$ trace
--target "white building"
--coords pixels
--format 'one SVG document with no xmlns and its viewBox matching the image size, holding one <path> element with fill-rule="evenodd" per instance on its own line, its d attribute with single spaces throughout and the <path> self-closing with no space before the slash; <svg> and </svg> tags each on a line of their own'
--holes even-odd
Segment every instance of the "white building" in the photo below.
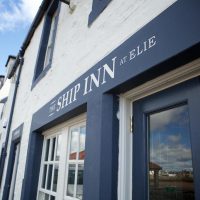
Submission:
<svg viewBox="0 0 200 200">
<path fill-rule="evenodd" d="M 92 200 L 144 200 L 165 195 L 165 191 L 170 191 L 171 199 L 178 195 L 190 195 L 190 199 L 200 200 L 200 157 L 198 156 L 200 136 L 199 113 L 200 85 L 199 81 L 200 67 L 200 37 L 199 14 L 200 4 L 199 0 L 184 1 L 164 0 L 144 1 L 129 0 L 125 1 L 115 0 L 98 0 L 88 1 L 74 0 L 68 1 L 44 0 L 23 43 L 15 62 L 8 74 L 8 78 L 15 77 L 15 86 L 13 91 L 10 116 L 8 120 L 10 127 L 6 133 L 8 135 L 6 151 L 7 155 L 1 164 L 0 169 L 3 174 L 0 178 L 2 182 L 0 199 L 29 200 L 43 199 L 47 200 L 73 200 L 77 199 Z M 156 166 L 160 166 L 163 170 L 192 168 L 194 172 L 194 181 L 190 180 L 190 188 L 180 186 L 179 193 L 172 189 L 174 184 L 169 189 L 161 179 L 152 180 L 157 184 L 151 184 L 151 180 L 148 176 L 149 164 L 150 160 Z"/>
</svg>

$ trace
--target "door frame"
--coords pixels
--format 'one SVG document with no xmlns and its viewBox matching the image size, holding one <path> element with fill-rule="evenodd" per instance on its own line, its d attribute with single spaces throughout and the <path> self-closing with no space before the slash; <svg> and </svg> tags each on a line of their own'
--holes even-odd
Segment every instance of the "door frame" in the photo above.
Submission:
<svg viewBox="0 0 200 200">
<path fill-rule="evenodd" d="M 132 200 L 132 165 L 133 167 L 132 158 L 132 115 L 133 117 L 132 107 L 133 103 L 138 100 L 166 89 L 196 77 L 200 76 L 200 58 L 195 60 L 178 68 L 158 77 L 143 84 L 125 93 L 120 95 L 119 114 L 119 156 L 118 187 L 118 200 Z"/>
</svg>

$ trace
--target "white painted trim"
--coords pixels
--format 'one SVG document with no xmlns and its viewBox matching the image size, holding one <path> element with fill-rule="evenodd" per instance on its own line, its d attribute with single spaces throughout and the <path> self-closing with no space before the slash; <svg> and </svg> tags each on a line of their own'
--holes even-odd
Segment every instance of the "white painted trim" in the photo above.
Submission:
<svg viewBox="0 0 200 200">
<path fill-rule="evenodd" d="M 120 110 L 119 117 L 120 121 L 119 128 L 119 161 L 118 182 L 118 200 L 131 200 L 132 198 L 132 183 L 131 179 L 132 175 L 132 164 L 131 166 L 132 160 L 132 136 L 130 128 L 131 124 L 130 123 L 131 112 L 130 105 L 131 105 L 128 100 L 122 97 L 120 97 Z"/>
<path fill-rule="evenodd" d="M 43 132 L 44 138 L 43 148 L 42 155 L 40 170 L 39 184 L 38 185 L 37 200 L 39 197 L 39 193 L 40 191 L 50 195 L 54 195 L 57 199 L 65 199 L 66 185 L 67 179 L 66 181 L 63 177 L 67 178 L 66 177 L 66 166 L 68 166 L 68 157 L 70 145 L 70 140 L 71 130 L 76 127 L 80 129 L 83 125 L 86 126 L 86 114 L 81 115 L 61 124 L 58 125 L 50 129 Z M 43 188 L 41 188 L 42 179 L 43 175 L 43 168 L 44 164 L 53 164 L 52 179 L 53 181 L 54 169 L 54 165 L 57 164 L 59 165 L 59 167 L 57 185 L 57 192 L 52 191 L 53 182 L 51 182 L 51 186 L 50 190 L 47 190 Z M 57 144 L 55 144 L 54 160 L 52 162 L 51 160 L 51 156 L 53 141 L 52 139 L 56 137 L 58 141 L 58 136 L 63 136 L 60 148 L 61 151 L 60 160 L 58 161 L 55 160 Z M 50 142 L 49 148 L 48 161 L 44 161 L 46 149 L 46 144 L 48 139 L 51 139 Z M 84 161 L 77 161 L 77 158 L 74 163 L 78 166 L 79 163 L 83 165 Z M 48 172 L 49 168 L 48 166 L 46 176 L 48 176 Z M 72 199 L 78 199 L 73 197 Z M 46 179 L 46 183 L 47 185 L 47 181 Z M 77 178 L 77 173 L 76 176 Z"/>
<path fill-rule="evenodd" d="M 42 133 L 45 137 L 47 135 L 49 136 L 53 134 L 59 130 L 64 129 L 62 128 L 74 126 L 77 124 L 78 124 L 82 123 L 86 121 L 86 113 L 84 113 L 77 117 L 75 117 L 71 119 L 56 126 L 47 130 Z"/>
<path fill-rule="evenodd" d="M 187 80 L 191 79 L 200 75 L 200 59 L 197 59 L 177 69 L 170 71 L 170 72 L 158 77 L 158 78 L 152 80 L 147 82 L 140 86 L 129 91 L 122 95 L 121 96 L 127 99 L 129 99 L 133 101 L 140 99 L 155 93 L 168 88 L 172 86 L 176 85 Z"/>
<path fill-rule="evenodd" d="M 70 146 L 72 134 L 72 130 L 74 129 L 78 129 L 80 134 L 80 129 L 82 126 L 86 126 L 86 122 L 84 120 L 81 124 L 81 122 L 74 125 L 70 127 L 69 128 L 68 136 L 69 136 L 67 147 L 67 154 L 66 159 L 65 172 L 64 176 L 66 177 L 65 179 L 64 196 L 62 198 L 65 200 L 77 200 L 79 199 L 75 197 L 75 195 L 77 191 L 77 182 L 78 170 L 78 166 L 79 164 L 83 164 L 84 166 L 84 160 L 79 160 L 79 154 L 77 153 L 76 159 L 72 160 L 69 160 L 70 150 Z M 70 163 L 75 165 L 75 180 L 74 195 L 73 197 L 69 196 L 66 195 L 67 184 L 68 178 L 68 171 Z M 79 134 L 78 148 L 78 152 L 79 152 L 80 140 L 80 136 Z"/>
<path fill-rule="evenodd" d="M 200 59 L 197 59 L 177 69 L 171 71 L 165 74 L 143 84 L 125 93 L 120 95 L 120 104 L 119 109 L 120 111 L 119 116 L 120 120 L 119 127 L 119 161 L 118 182 L 118 200 L 132 200 L 132 141 L 132 135 L 130 132 L 130 117 L 133 115 L 132 110 L 132 106 L 133 102 L 173 86 L 195 77 L 200 76 Z"/>
</svg>

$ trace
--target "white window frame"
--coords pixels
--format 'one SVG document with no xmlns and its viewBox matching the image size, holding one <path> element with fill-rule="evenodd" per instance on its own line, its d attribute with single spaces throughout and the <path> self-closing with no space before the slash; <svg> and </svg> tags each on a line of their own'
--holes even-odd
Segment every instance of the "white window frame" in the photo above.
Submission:
<svg viewBox="0 0 200 200">
<path fill-rule="evenodd" d="M 64 196 L 64 200 L 79 200 L 79 199 L 74 197 L 68 196 L 66 194 L 67 185 L 68 175 L 68 170 L 69 164 L 75 164 L 76 166 L 76 171 L 77 173 L 77 169 L 78 165 L 83 164 L 84 166 L 84 160 L 79 160 L 78 158 L 78 154 L 76 160 L 69 160 L 70 151 L 70 147 L 71 135 L 72 137 L 71 131 L 76 128 L 80 128 L 79 129 L 85 125 L 84 121 L 83 123 L 79 123 L 78 126 L 76 125 L 70 127 L 69 130 L 68 148 L 68 152 L 66 157 L 67 159 L 66 163 L 67 165 L 65 173 L 65 178 L 66 176 L 65 183 Z M 77 175 L 78 175 L 76 172 L 75 177 L 75 191 L 77 191 Z M 79 153 L 79 148 L 78 151 Z"/>
<path fill-rule="evenodd" d="M 200 76 L 200 59 L 197 59 L 189 63 L 158 77 L 139 86 L 125 93 L 120 95 L 119 116 L 119 159 L 118 182 L 118 200 L 132 200 L 132 165 L 133 167 L 132 158 L 132 139 L 131 126 L 133 113 L 132 112 L 132 106 L 134 102 L 138 100 L 171 87 L 183 82 L 191 79 L 195 77 Z"/>
<path fill-rule="evenodd" d="M 38 183 L 37 198 L 38 200 L 39 195 L 39 191 L 43 192 L 47 194 L 55 196 L 55 199 L 59 200 L 60 199 L 65 199 L 65 198 L 67 179 L 62 177 L 66 177 L 66 173 L 67 159 L 69 148 L 70 131 L 72 127 L 77 127 L 86 126 L 86 114 L 83 114 L 78 117 L 72 119 L 68 121 L 50 129 L 44 132 L 43 131 L 44 141 L 40 169 L 40 174 Z M 45 158 L 46 148 L 46 143 L 47 139 L 52 138 L 59 135 L 62 135 L 63 139 L 62 143 L 60 148 L 61 150 L 60 160 L 56 162 L 57 161 L 48 161 L 48 163 L 59 163 L 59 167 L 57 185 L 57 192 L 50 191 L 42 188 L 41 186 L 42 184 L 43 170 L 44 164 L 46 164 Z M 77 200 L 76 198 L 66 198 L 68 199 Z M 50 144 L 49 150 L 51 153 L 51 146 Z M 54 170 L 52 170 L 52 178 L 53 176 Z M 55 147 L 55 152 L 56 150 L 56 145 Z M 47 171 L 46 175 L 47 173 L 48 175 L 48 169 Z"/>
</svg>

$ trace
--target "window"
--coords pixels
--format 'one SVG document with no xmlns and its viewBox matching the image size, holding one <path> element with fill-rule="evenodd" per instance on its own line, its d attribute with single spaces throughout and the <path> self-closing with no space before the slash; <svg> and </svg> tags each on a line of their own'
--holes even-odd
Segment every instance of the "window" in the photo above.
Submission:
<svg viewBox="0 0 200 200">
<path fill-rule="evenodd" d="M 112 0 L 93 0 L 92 10 L 89 16 L 88 25 L 90 26 L 96 18 L 100 15 L 110 2 Z"/>
<path fill-rule="evenodd" d="M 58 173 L 59 167 L 60 153 L 59 148 L 62 136 L 60 135 L 56 135 L 58 136 L 55 136 L 45 139 L 44 144 L 44 157 L 42 167 L 42 178 L 40 187 L 41 187 L 39 191 L 39 195 L 38 199 L 48 199 L 52 200 L 55 199 L 56 194 L 57 190 Z"/>
<path fill-rule="evenodd" d="M 41 37 L 40 46 L 38 54 L 38 56 L 36 64 L 34 79 L 34 83 L 37 79 L 39 81 L 45 74 L 47 71 L 51 66 L 53 54 L 54 45 L 55 41 L 57 26 L 58 22 L 59 6 L 59 2 L 58 0 L 54 0 L 47 11 L 46 16 L 45 14 L 45 19 L 42 36 Z"/>
<path fill-rule="evenodd" d="M 49 65 L 51 64 L 51 59 L 52 59 L 51 57 L 53 50 L 54 34 L 56 30 L 56 16 L 57 12 L 55 12 L 52 17 L 51 20 L 51 26 L 49 36 L 48 44 L 46 50 L 45 59 L 44 63 L 43 68 L 45 68 Z"/>
<path fill-rule="evenodd" d="M 39 181 L 38 190 L 38 200 L 53 200 L 57 199 L 74 200 L 79 200 L 83 198 L 83 180 L 84 166 L 85 150 L 85 146 L 86 130 L 84 121 L 79 123 L 71 126 L 65 126 L 62 128 L 57 128 L 53 130 L 48 131 L 44 133 L 44 139 L 43 152 L 41 164 Z"/>
<path fill-rule="evenodd" d="M 66 192 L 66 196 L 73 197 L 78 199 L 82 199 L 83 195 L 83 174 L 84 168 L 85 148 L 85 126 L 81 126 L 79 127 L 73 127 L 70 131 L 70 141 L 68 158 L 67 167 L 67 173 L 66 175 L 67 179 Z"/>
</svg>

